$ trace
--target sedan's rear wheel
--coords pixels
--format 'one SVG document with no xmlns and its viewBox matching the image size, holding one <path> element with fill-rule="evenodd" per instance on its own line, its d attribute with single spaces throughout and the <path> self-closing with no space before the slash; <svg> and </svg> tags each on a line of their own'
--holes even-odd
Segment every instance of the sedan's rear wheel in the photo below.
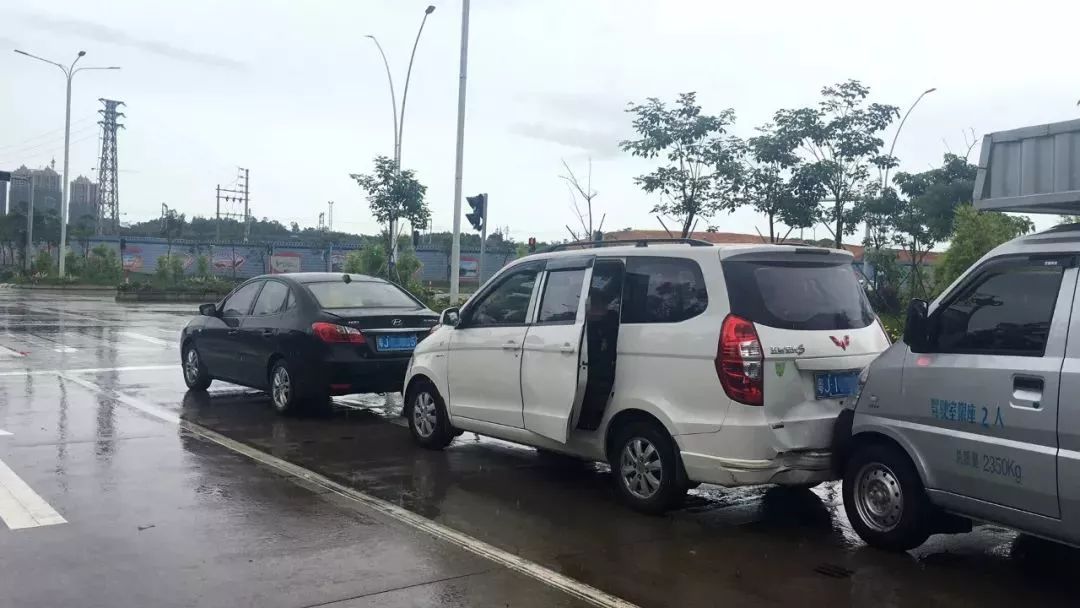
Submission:
<svg viewBox="0 0 1080 608">
<path fill-rule="evenodd" d="M 191 390 L 198 391 L 205 391 L 210 385 L 212 380 L 207 369 L 203 363 L 194 344 L 189 344 L 185 348 L 182 354 L 183 373 L 186 386 Z"/>
</svg>

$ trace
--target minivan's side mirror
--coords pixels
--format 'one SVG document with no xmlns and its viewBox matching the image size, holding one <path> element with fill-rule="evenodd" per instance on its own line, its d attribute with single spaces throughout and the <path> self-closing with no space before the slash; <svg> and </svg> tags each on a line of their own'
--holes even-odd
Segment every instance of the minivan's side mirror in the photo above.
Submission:
<svg viewBox="0 0 1080 608">
<path fill-rule="evenodd" d="M 218 316 L 217 305 L 213 303 L 208 303 L 206 304 L 201 304 L 199 307 L 199 311 L 200 315 L 214 317 Z"/>
<path fill-rule="evenodd" d="M 444 310 L 440 315 L 439 323 L 442 325 L 451 326 L 457 326 L 460 320 L 459 307 L 452 307 Z"/>
<path fill-rule="evenodd" d="M 925 300 L 913 299 L 909 304 L 906 319 L 903 340 L 913 352 L 925 352 L 929 344 L 928 304 Z"/>
</svg>

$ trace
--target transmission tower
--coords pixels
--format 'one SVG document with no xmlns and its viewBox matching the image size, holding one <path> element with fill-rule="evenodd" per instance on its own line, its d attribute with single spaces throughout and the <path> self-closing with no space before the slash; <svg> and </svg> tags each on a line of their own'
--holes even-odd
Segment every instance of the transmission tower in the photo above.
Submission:
<svg viewBox="0 0 1080 608">
<path fill-rule="evenodd" d="M 118 162 L 117 149 L 117 131 L 125 126 L 117 121 L 126 115 L 116 109 L 125 102 L 102 98 L 98 100 L 106 106 L 98 112 L 103 116 L 98 124 L 102 127 L 101 142 L 101 152 L 98 165 L 99 195 L 96 231 L 98 235 L 106 233 L 119 234 Z"/>
</svg>

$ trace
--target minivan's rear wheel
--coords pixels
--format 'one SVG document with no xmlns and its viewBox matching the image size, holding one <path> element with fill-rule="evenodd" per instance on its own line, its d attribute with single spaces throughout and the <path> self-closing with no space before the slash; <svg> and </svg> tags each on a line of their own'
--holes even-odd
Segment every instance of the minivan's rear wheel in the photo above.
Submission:
<svg viewBox="0 0 1080 608">
<path fill-rule="evenodd" d="M 846 465 L 842 489 L 845 510 L 854 529 L 862 539 L 872 546 L 893 551 L 905 551 L 921 545 L 929 537 L 932 509 L 917 472 L 907 455 L 892 446 L 872 444 L 857 449 Z"/>
<path fill-rule="evenodd" d="M 449 445 L 455 436 L 455 431 L 450 425 L 448 415 L 444 404 L 436 389 L 428 382 L 419 382 L 411 386 L 406 396 L 405 412 L 413 438 L 421 446 L 428 449 L 440 450 Z"/>
<path fill-rule="evenodd" d="M 660 514 L 678 505 L 685 496 L 688 487 L 680 478 L 678 456 L 674 442 L 666 430 L 646 421 L 635 421 L 616 429 L 609 456 L 609 462 L 617 491 L 623 501 L 633 509 L 649 514 Z"/>
<path fill-rule="evenodd" d="M 186 385 L 190 390 L 199 391 L 205 391 L 210 385 L 212 380 L 206 367 L 203 363 L 193 343 L 186 346 L 182 354 L 184 380 Z"/>
</svg>

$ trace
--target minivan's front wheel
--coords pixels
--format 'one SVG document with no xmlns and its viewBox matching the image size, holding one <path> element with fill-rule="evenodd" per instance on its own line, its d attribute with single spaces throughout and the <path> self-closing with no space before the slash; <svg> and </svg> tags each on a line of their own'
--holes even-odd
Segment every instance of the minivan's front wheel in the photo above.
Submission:
<svg viewBox="0 0 1080 608">
<path fill-rule="evenodd" d="M 413 438 L 421 446 L 428 449 L 440 450 L 449 445 L 455 436 L 455 431 L 450 425 L 447 411 L 443 402 L 436 389 L 428 382 L 419 382 L 411 386 L 406 396 L 405 412 Z"/>
<path fill-rule="evenodd" d="M 846 465 L 842 488 L 845 510 L 855 532 L 871 546 L 894 551 L 905 551 L 919 546 L 929 537 L 932 509 L 916 469 L 906 454 L 891 445 L 871 444 L 857 449 Z"/>
<path fill-rule="evenodd" d="M 617 491 L 623 502 L 635 510 L 649 514 L 661 514 L 679 504 L 685 496 L 687 488 L 680 478 L 678 456 L 674 442 L 666 430 L 646 421 L 634 421 L 616 430 L 609 457 L 609 462 Z"/>
</svg>

